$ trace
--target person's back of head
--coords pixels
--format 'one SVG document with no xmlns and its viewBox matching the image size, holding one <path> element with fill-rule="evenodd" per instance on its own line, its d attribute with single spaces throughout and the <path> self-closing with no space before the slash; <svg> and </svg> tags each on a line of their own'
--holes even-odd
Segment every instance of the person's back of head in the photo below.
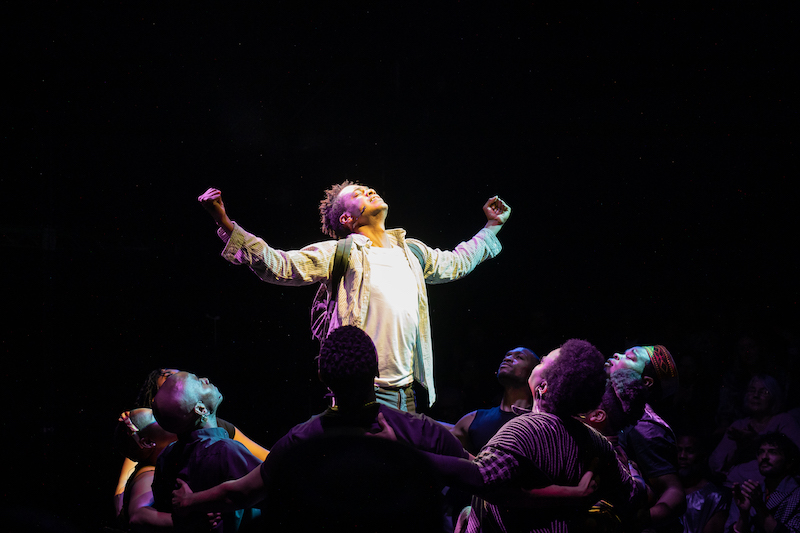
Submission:
<svg viewBox="0 0 800 533">
<path fill-rule="evenodd" d="M 345 225 L 340 222 L 340 218 L 344 211 L 344 204 L 340 195 L 344 188 L 351 185 L 355 185 L 355 183 L 345 179 L 342 183 L 334 185 L 329 189 L 325 191 L 325 197 L 320 203 L 319 208 L 321 219 L 321 228 L 324 234 L 336 239 L 348 236 L 350 231 Z"/>
<path fill-rule="evenodd" d="M 581 416 L 583 422 L 591 426 L 604 435 L 609 436 L 615 435 L 626 426 L 634 424 L 643 416 L 647 395 L 647 387 L 641 380 L 637 379 L 630 381 L 620 380 L 622 372 L 615 372 L 608 381 L 599 406 L 595 409 Z"/>
<path fill-rule="evenodd" d="M 320 380 L 336 394 L 366 387 L 371 387 L 378 372 L 377 351 L 371 338 L 362 330 L 354 326 L 342 326 L 330 333 L 323 343 L 318 358 L 318 371 Z"/>
<path fill-rule="evenodd" d="M 645 366 L 643 376 L 653 379 L 649 395 L 652 401 L 659 401 L 672 395 L 677 391 L 679 385 L 677 367 L 674 358 L 666 347 L 662 345 L 643 346 L 649 355 L 649 360 Z"/>
<path fill-rule="evenodd" d="M 598 407 L 605 390 L 607 378 L 605 367 L 605 358 L 599 350 L 586 340 L 570 339 L 544 359 L 541 364 L 541 378 L 546 381 L 546 393 L 538 395 L 539 408 L 543 411 L 562 417 L 574 416 Z M 553 357 L 557 351 L 559 356 Z"/>
</svg>

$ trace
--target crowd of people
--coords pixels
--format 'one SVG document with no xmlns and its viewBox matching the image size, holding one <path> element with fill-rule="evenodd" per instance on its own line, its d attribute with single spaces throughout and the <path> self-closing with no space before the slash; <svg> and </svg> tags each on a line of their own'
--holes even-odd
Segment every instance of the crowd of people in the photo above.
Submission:
<svg viewBox="0 0 800 533">
<path fill-rule="evenodd" d="M 329 190 L 320 206 L 323 230 L 335 239 L 292 251 L 276 250 L 229 219 L 219 191 L 211 188 L 198 198 L 218 225 L 226 260 L 248 266 L 265 282 L 289 285 L 320 283 L 314 324 L 321 340 L 317 375 L 331 392 L 331 406 L 292 429 L 267 450 L 217 416 L 223 396 L 210 380 L 179 369 L 157 369 L 147 379 L 137 400 L 120 417 L 114 445 L 125 457 L 115 497 L 120 529 L 135 531 L 272 531 L 601 532 L 728 533 L 800 531 L 800 485 L 795 477 L 800 459 L 800 410 L 794 403 L 789 372 L 778 373 L 751 338 L 742 337 L 739 351 L 719 379 L 719 388 L 710 390 L 697 361 L 658 344 L 624 347 L 608 358 L 587 340 L 570 339 L 541 357 L 525 346 L 511 349 L 503 356 L 496 373 L 502 392 L 498 406 L 466 413 L 458 421 L 438 421 L 418 412 L 413 384 L 427 388 L 429 403 L 436 401 L 426 285 L 459 279 L 501 250 L 497 235 L 510 214 L 510 207 L 495 195 L 485 203 L 486 227 L 451 251 L 443 251 L 384 227 L 388 206 L 373 189 L 345 181 Z"/>
</svg>

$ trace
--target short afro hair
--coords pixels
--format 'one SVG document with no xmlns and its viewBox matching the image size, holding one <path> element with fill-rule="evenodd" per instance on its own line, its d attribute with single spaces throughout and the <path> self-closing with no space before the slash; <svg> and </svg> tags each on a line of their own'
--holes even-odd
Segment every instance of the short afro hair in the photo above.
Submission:
<svg viewBox="0 0 800 533">
<path fill-rule="evenodd" d="M 605 356 L 587 340 L 570 339 L 561 346 L 558 358 L 542 372 L 542 379 L 547 382 L 547 391 L 539 398 L 539 406 L 544 411 L 563 418 L 580 414 L 596 408 L 600 405 L 606 386 Z"/>
<path fill-rule="evenodd" d="M 325 196 L 319 205 L 319 209 L 321 217 L 321 225 L 322 232 L 331 237 L 336 239 L 346 237 L 351 233 L 339 220 L 344 211 L 344 206 L 339 196 L 341 192 L 345 187 L 357 184 L 348 180 L 346 180 L 341 183 L 333 186 L 324 192 Z"/>
<path fill-rule="evenodd" d="M 378 372 L 377 351 L 371 338 L 362 330 L 354 326 L 346 325 L 335 329 L 323 342 L 318 359 L 319 378 L 334 392 L 346 387 L 357 386 L 363 383 L 372 383 Z"/>
</svg>

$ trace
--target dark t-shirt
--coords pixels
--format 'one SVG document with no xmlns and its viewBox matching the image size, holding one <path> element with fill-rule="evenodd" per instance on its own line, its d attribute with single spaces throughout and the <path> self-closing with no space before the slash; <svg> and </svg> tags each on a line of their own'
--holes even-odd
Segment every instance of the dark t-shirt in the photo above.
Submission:
<svg viewBox="0 0 800 533">
<path fill-rule="evenodd" d="M 153 485 L 154 506 L 158 511 L 172 512 L 172 494 L 177 478 L 184 480 L 194 492 L 205 490 L 224 482 L 242 477 L 262 463 L 240 443 L 229 438 L 225 429 L 219 427 L 193 431 L 189 434 L 180 436 L 178 440 L 167 447 L 158 458 Z M 251 509 L 222 514 L 223 532 L 236 531 L 240 524 L 253 519 L 259 513 Z M 182 518 L 173 517 L 175 521 L 175 531 L 187 531 L 198 526 L 191 520 L 198 520 L 204 525 L 207 519 L 203 512 L 202 516 Z"/>
<path fill-rule="evenodd" d="M 465 458 L 468 456 L 461 444 L 445 427 L 425 415 L 403 412 L 381 404 L 372 404 L 354 413 L 343 414 L 336 409 L 329 409 L 294 427 L 271 448 L 270 456 L 279 457 L 284 450 L 301 442 L 324 436 L 355 435 L 362 435 L 366 432 L 377 433 L 381 429 L 377 419 L 378 413 L 382 413 L 389 425 L 393 428 L 398 441 L 406 443 L 421 451 L 427 451 L 439 454 Z M 267 482 L 270 461 L 266 460 L 261 466 L 262 478 Z"/>
<path fill-rule="evenodd" d="M 235 432 L 236 428 L 233 424 L 227 421 L 217 418 L 217 426 L 224 429 L 227 433 L 230 439 L 235 439 Z"/>
<path fill-rule="evenodd" d="M 676 438 L 673 431 L 667 423 L 647 405 L 643 416 L 636 425 L 625 428 L 621 433 L 619 443 L 625 451 L 629 459 L 637 463 L 646 480 L 669 474 L 677 474 L 677 449 Z"/>
</svg>

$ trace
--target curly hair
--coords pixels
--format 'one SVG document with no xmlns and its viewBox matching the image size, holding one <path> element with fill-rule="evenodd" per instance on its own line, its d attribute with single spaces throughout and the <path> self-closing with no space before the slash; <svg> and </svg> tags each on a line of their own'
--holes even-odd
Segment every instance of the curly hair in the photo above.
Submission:
<svg viewBox="0 0 800 533">
<path fill-rule="evenodd" d="M 370 337 L 362 330 L 354 326 L 347 325 L 335 329 L 323 342 L 318 359 L 319 377 L 333 392 L 349 386 L 357 386 L 362 382 L 371 384 L 378 373 L 377 352 L 374 344 Z"/>
<path fill-rule="evenodd" d="M 346 180 L 341 183 L 333 186 L 325 191 L 325 196 L 319 205 L 319 209 L 321 217 L 321 225 L 322 232 L 333 238 L 339 238 L 346 237 L 349 233 L 346 227 L 342 225 L 339 219 L 344 211 L 343 203 L 339 196 L 341 192 L 345 187 L 357 184 L 348 180 Z"/>
<path fill-rule="evenodd" d="M 540 397 L 539 406 L 544 411 L 563 418 L 580 414 L 598 407 L 605 391 L 607 378 L 604 365 L 606 360 L 602 353 L 588 341 L 577 339 L 570 339 L 560 347 L 560 354 L 553 363 L 543 370 L 542 377 L 547 383 L 547 392 Z"/>
<path fill-rule="evenodd" d="M 798 459 L 800 459 L 800 450 L 795 442 L 785 434 L 778 432 L 769 432 L 758 437 L 757 444 L 757 449 L 766 444 L 774 446 L 783 454 L 788 464 L 790 474 L 796 474 L 798 467 Z"/>
</svg>

